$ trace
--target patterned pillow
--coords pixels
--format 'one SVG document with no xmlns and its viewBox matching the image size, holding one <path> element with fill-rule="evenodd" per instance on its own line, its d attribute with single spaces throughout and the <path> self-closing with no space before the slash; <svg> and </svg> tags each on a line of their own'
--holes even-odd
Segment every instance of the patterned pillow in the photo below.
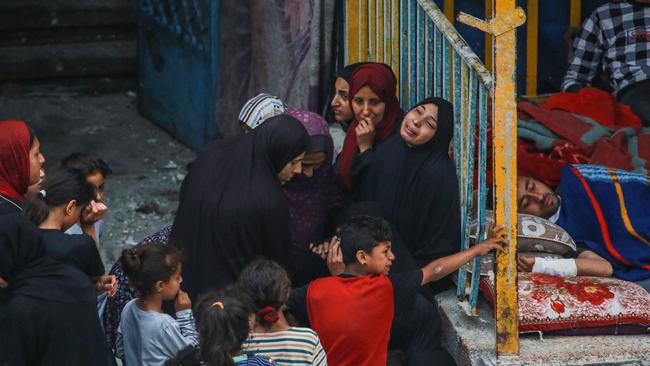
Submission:
<svg viewBox="0 0 650 366">
<path fill-rule="evenodd" d="M 523 273 L 518 274 L 519 332 L 540 331 L 567 334 L 631 334 L 650 333 L 650 293 L 634 283 L 612 278 L 590 277 L 584 276 L 562 277 L 538 273 Z M 482 278 L 480 285 L 481 290 L 492 307 L 494 302 L 495 292 L 493 282 L 486 278 Z"/>
<path fill-rule="evenodd" d="M 576 244 L 567 232 L 559 226 L 545 219 L 536 216 L 519 213 L 518 218 L 517 235 L 518 251 L 523 252 L 542 252 L 563 255 L 570 251 L 576 252 Z M 486 224 L 493 222 L 493 212 L 487 209 L 486 214 Z M 471 233 L 475 233 L 477 227 L 478 223 L 475 219 L 471 224 Z M 475 234 L 469 237 L 475 240 Z"/>
</svg>

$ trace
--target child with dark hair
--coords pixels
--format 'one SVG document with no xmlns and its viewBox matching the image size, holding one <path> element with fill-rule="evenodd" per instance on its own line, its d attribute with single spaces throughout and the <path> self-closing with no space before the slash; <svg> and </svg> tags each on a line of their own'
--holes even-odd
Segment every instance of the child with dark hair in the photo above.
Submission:
<svg viewBox="0 0 650 366">
<path fill-rule="evenodd" d="M 264 259 L 259 259 L 250 263 L 241 273 L 237 283 L 238 290 L 249 301 L 255 316 L 255 323 L 243 349 L 270 357 L 279 365 L 327 365 L 327 357 L 321 345 L 318 335 L 312 330 L 308 328 L 292 327 L 288 323 L 283 311 L 291 289 L 291 282 L 287 273 L 283 267 L 276 262 Z"/>
<path fill-rule="evenodd" d="M 95 158 L 85 153 L 79 152 L 74 152 L 64 158 L 60 164 L 63 169 L 74 169 L 80 171 L 95 188 L 95 197 L 88 206 L 87 211 L 82 220 L 87 223 L 94 223 L 95 233 L 95 240 L 99 245 L 99 240 L 102 234 L 104 222 L 104 218 L 108 208 L 106 206 L 104 200 L 105 180 L 112 172 L 111 168 L 104 160 Z M 68 234 L 78 234 L 82 233 L 81 223 L 72 226 L 65 232 Z"/>
<path fill-rule="evenodd" d="M 104 276 L 104 267 L 97 247 L 91 236 L 85 234 L 73 235 L 65 235 L 64 231 L 80 220 L 83 211 L 94 196 L 94 188 L 78 170 L 59 170 L 48 175 L 43 182 L 39 192 L 27 194 L 24 201 L 24 215 L 40 228 L 49 256 L 79 269 L 95 282 L 96 290 L 100 292 L 109 291 L 110 295 L 117 289 L 115 276 Z M 94 230 L 91 224 L 83 227 L 84 231 L 92 234 Z"/>
<path fill-rule="evenodd" d="M 433 365 L 454 364 L 449 355 L 440 348 L 438 329 L 439 323 L 434 306 L 419 293 L 422 286 L 447 276 L 477 255 L 483 255 L 494 249 L 501 250 L 506 243 L 503 238 L 491 238 L 461 252 L 434 260 L 421 269 L 388 275 L 395 257 L 391 249 L 392 234 L 389 224 L 383 219 L 367 216 L 357 216 L 348 220 L 340 229 L 340 242 L 335 242 L 329 249 L 328 265 L 331 271 L 341 275 L 314 280 L 306 287 L 292 291 L 288 306 L 293 315 L 316 331 L 321 338 L 330 363 L 338 365 L 386 365 L 390 334 L 391 347 L 405 351 L 409 365 Z M 497 231 L 491 230 L 492 236 Z"/>
<path fill-rule="evenodd" d="M 116 342 L 116 356 L 124 360 L 127 365 L 163 365 L 167 360 L 176 356 L 179 351 L 199 343 L 191 310 L 191 301 L 188 295 L 180 289 L 181 282 L 182 253 L 173 246 L 163 245 L 156 243 L 148 243 L 133 249 L 124 249 L 120 257 L 120 261 L 130 283 L 139 293 L 140 297 L 130 301 L 123 309 Z M 176 320 L 162 311 L 162 301 L 175 300 Z"/>
<path fill-rule="evenodd" d="M 250 319 L 250 310 L 248 306 L 233 294 L 233 289 L 227 289 L 220 292 L 210 292 L 202 296 L 198 301 L 195 311 L 197 318 L 196 322 L 199 332 L 201 356 L 206 366 L 264 366 L 277 364 L 265 357 L 242 351 L 242 345 L 249 335 Z"/>
</svg>

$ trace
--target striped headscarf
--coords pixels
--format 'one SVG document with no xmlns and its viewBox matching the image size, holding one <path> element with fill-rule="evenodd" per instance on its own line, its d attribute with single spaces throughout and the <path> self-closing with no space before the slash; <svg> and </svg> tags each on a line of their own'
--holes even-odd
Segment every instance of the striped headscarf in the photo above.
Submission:
<svg viewBox="0 0 650 366">
<path fill-rule="evenodd" d="M 247 101 L 244 105 L 240 112 L 238 119 L 253 129 L 269 118 L 284 113 L 287 107 L 282 100 L 275 96 L 266 93 L 262 93 Z"/>
</svg>

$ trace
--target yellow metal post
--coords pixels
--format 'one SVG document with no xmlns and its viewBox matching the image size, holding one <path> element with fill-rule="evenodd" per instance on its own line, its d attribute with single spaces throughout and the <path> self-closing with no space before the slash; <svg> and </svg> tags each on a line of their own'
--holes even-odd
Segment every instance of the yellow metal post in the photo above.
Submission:
<svg viewBox="0 0 650 366">
<path fill-rule="evenodd" d="M 492 71 L 493 65 L 493 37 L 491 33 L 487 32 L 485 34 L 485 65 L 488 70 Z M 493 0 L 485 0 L 485 16 L 487 19 L 492 18 L 493 14 L 493 3 L 492 5 Z"/>
<path fill-rule="evenodd" d="M 581 0 L 570 0 L 570 26 L 573 27 L 579 27 L 581 22 Z"/>
<path fill-rule="evenodd" d="M 493 70 L 495 83 L 492 108 L 493 124 L 493 150 L 495 193 L 495 209 L 496 225 L 505 225 L 505 231 L 500 234 L 510 243 L 504 252 L 497 253 L 496 278 L 496 304 L 495 308 L 496 328 L 496 346 L 497 356 L 516 355 L 519 349 L 516 252 L 517 245 L 516 238 L 517 210 L 516 203 L 516 179 L 517 175 L 516 164 L 517 129 L 516 92 L 516 28 L 526 22 L 526 16 L 522 8 L 515 8 L 515 0 L 493 0 L 494 18 L 485 21 L 461 12 L 458 21 L 492 34 L 494 38 Z"/>
<path fill-rule="evenodd" d="M 517 129 L 516 94 L 516 74 L 515 29 L 513 28 L 495 37 L 494 51 L 494 67 L 495 89 L 493 108 L 493 145 L 495 196 L 495 215 L 497 225 L 506 225 L 505 235 L 509 241 L 509 245 L 504 252 L 497 253 L 496 278 L 496 307 L 495 311 L 496 325 L 496 344 L 497 356 L 518 354 L 519 350 L 516 250 L 517 246 L 516 237 L 517 210 L 516 203 L 516 179 L 517 175 L 516 164 Z M 500 18 L 512 16 L 516 0 L 494 0 L 495 18 L 514 25 L 513 19 Z"/>
</svg>

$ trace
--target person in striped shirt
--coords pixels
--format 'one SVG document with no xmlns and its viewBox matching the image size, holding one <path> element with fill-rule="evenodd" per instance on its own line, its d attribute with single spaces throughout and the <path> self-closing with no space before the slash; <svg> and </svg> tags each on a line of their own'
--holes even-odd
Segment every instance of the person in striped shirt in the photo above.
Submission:
<svg viewBox="0 0 650 366">
<path fill-rule="evenodd" d="M 243 350 L 257 354 L 267 356 L 279 365 L 310 365 L 323 366 L 327 365 L 327 357 L 316 332 L 309 328 L 291 327 L 284 316 L 283 312 L 291 290 L 291 282 L 285 269 L 274 261 L 263 259 L 258 259 L 248 265 L 241 273 L 237 283 L 241 295 L 247 299 L 255 315 L 255 322 L 247 340 L 243 346 Z"/>
</svg>

